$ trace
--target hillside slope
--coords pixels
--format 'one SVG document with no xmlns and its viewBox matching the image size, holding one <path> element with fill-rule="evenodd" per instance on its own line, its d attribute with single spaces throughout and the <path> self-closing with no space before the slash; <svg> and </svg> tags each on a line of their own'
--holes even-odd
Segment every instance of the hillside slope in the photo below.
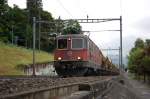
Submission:
<svg viewBox="0 0 150 99">
<path fill-rule="evenodd" d="M 30 64 L 32 63 L 32 50 L 30 49 L 26 49 L 21 47 L 13 46 L 15 45 L 5 44 L 0 42 L 0 75 L 21 75 L 24 73 L 21 70 L 17 69 L 18 64 L 19 65 Z M 41 51 L 39 52 L 40 51 L 36 51 L 36 61 L 37 63 L 42 62 L 48 62 L 53 60 L 53 56 L 52 54 Z"/>
</svg>

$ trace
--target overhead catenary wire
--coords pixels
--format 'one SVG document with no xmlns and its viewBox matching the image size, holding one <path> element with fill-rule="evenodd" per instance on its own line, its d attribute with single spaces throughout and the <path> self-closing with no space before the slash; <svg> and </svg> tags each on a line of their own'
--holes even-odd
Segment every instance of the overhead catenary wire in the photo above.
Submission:
<svg viewBox="0 0 150 99">
<path fill-rule="evenodd" d="M 120 0 L 120 16 L 122 16 L 123 9 L 123 5 L 121 4 L 123 4 L 122 0 Z"/>
<path fill-rule="evenodd" d="M 103 30 L 91 31 L 85 31 L 87 30 L 81 32 L 108 32 L 109 31 L 114 32 L 119 31 L 121 30 Z"/>
<path fill-rule="evenodd" d="M 86 10 L 83 5 L 81 7 L 80 0 L 77 1 L 79 1 L 78 4 L 79 7 L 77 8 L 79 8 L 81 12 L 84 12 L 82 14 L 87 16 L 88 14 Z"/>
<path fill-rule="evenodd" d="M 69 15 L 72 17 L 74 16 L 70 13 L 70 11 L 65 8 L 63 4 L 60 0 L 56 0 L 59 4 L 68 14 Z"/>
</svg>

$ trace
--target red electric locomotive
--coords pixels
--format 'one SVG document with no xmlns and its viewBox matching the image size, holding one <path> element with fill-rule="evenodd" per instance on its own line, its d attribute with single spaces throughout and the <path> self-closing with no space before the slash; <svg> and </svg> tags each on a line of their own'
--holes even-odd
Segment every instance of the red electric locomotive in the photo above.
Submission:
<svg viewBox="0 0 150 99">
<path fill-rule="evenodd" d="M 93 75 L 99 75 L 103 73 L 107 69 L 105 65 L 104 58 L 103 54 L 102 53 L 99 49 L 88 36 L 80 34 L 71 34 L 69 35 L 61 35 L 56 37 L 57 45 L 57 47 L 55 51 L 54 60 L 54 66 L 56 71 L 58 75 L 63 76 L 76 76 Z"/>
</svg>

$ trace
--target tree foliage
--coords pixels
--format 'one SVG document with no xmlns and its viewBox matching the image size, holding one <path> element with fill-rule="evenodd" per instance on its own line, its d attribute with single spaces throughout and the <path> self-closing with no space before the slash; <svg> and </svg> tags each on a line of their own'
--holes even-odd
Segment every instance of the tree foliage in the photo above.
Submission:
<svg viewBox="0 0 150 99">
<path fill-rule="evenodd" d="M 129 59 L 128 64 L 129 68 L 131 72 L 136 72 L 140 70 L 138 70 L 139 64 L 141 64 L 141 60 L 143 59 L 144 55 L 144 50 L 140 48 L 137 48 L 137 49 L 130 53 L 129 57 L 127 58 Z"/>
<path fill-rule="evenodd" d="M 73 20 L 69 20 L 68 22 L 64 24 L 64 26 L 62 34 L 80 34 L 81 32 L 81 27 L 79 23 L 77 21 Z"/>
<path fill-rule="evenodd" d="M 142 39 L 138 39 L 135 41 L 135 45 L 134 48 L 132 48 L 129 54 L 128 59 L 129 60 L 128 63 L 128 67 L 130 71 L 131 72 L 139 74 L 145 74 L 143 75 L 148 74 L 149 76 L 150 72 L 150 40 L 148 39 L 146 39 L 145 43 Z"/>
<path fill-rule="evenodd" d="M 143 66 L 144 71 L 146 71 L 150 72 L 150 57 L 149 56 L 145 56 L 145 58 L 144 56 L 141 62 L 142 67 Z"/>
<path fill-rule="evenodd" d="M 144 48 L 144 41 L 142 39 L 138 38 L 135 42 L 135 48 Z"/>
<path fill-rule="evenodd" d="M 3 14 L 0 17 L 0 41 L 6 42 L 7 43 L 11 43 L 12 41 L 12 40 L 18 44 L 19 45 L 24 46 L 30 48 L 32 48 L 32 22 L 30 22 L 29 14 L 29 10 L 27 9 L 21 9 L 17 6 L 15 4 L 13 8 L 12 8 L 7 5 L 8 4 L 3 3 L 3 7 L 1 6 L 3 9 L 4 10 L 1 10 L 0 14 Z M 55 31 L 55 25 L 51 24 L 41 24 L 41 49 L 47 51 L 51 51 L 47 49 L 53 49 L 55 48 L 50 46 L 54 46 L 54 40 L 49 40 L 49 33 L 51 33 Z M 54 19 L 50 13 L 46 11 L 41 10 L 41 20 L 54 21 Z M 37 26 L 36 35 L 38 36 L 38 28 L 38 24 L 35 25 Z M 38 37 L 37 37 L 36 36 L 37 42 L 36 42 L 38 45 Z M 16 42 L 16 36 L 18 39 Z M 54 27 L 51 27 L 52 26 Z"/>
<path fill-rule="evenodd" d="M 5 32 L 3 31 L 8 30 L 8 27 L 4 28 L 4 24 L 5 26 L 7 22 L 5 21 L 6 19 L 6 15 L 9 9 L 8 4 L 7 6 L 6 0 L 1 0 L 0 5 L 0 32 Z"/>
<path fill-rule="evenodd" d="M 24 46 L 28 48 L 32 48 L 32 44 L 33 42 L 32 38 L 33 22 L 33 17 L 36 17 L 37 20 L 43 20 L 51 22 L 49 23 L 40 23 L 42 24 L 37 23 L 36 26 L 36 47 L 38 50 L 39 46 L 39 42 L 40 40 L 40 45 L 42 50 L 49 51 L 53 51 L 56 45 L 55 43 L 55 39 L 50 37 L 50 35 L 52 35 L 54 33 L 61 34 L 59 33 L 66 34 L 77 34 L 81 33 L 81 27 L 78 22 L 74 20 L 70 20 L 66 23 L 62 23 L 64 22 L 59 18 L 60 19 L 56 20 L 52 17 L 52 14 L 48 12 L 43 10 L 42 8 L 41 1 L 39 4 L 33 3 L 32 2 L 37 2 L 42 0 L 33 1 L 31 0 L 27 0 L 31 2 L 29 3 L 27 5 L 27 9 L 21 9 L 16 5 L 12 8 L 7 5 L 6 0 L 1 0 L 4 2 L 0 2 L 0 41 L 2 41 L 8 43 L 12 43 L 12 42 L 20 46 Z M 39 36 L 40 34 L 40 38 Z"/>
<path fill-rule="evenodd" d="M 7 0 L 0 0 L 0 15 L 2 15 L 6 13 L 8 9 Z"/>
</svg>

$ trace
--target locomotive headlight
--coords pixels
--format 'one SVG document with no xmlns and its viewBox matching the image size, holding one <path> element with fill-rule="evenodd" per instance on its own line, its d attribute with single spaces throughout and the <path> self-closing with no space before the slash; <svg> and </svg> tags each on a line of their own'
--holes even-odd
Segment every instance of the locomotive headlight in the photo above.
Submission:
<svg viewBox="0 0 150 99">
<path fill-rule="evenodd" d="M 69 42 L 71 39 L 72 38 L 68 38 Z"/>
<path fill-rule="evenodd" d="M 62 60 L 62 58 L 60 57 L 58 57 L 58 60 Z"/>
<path fill-rule="evenodd" d="M 77 59 L 80 60 L 82 58 L 78 56 Z"/>
</svg>

